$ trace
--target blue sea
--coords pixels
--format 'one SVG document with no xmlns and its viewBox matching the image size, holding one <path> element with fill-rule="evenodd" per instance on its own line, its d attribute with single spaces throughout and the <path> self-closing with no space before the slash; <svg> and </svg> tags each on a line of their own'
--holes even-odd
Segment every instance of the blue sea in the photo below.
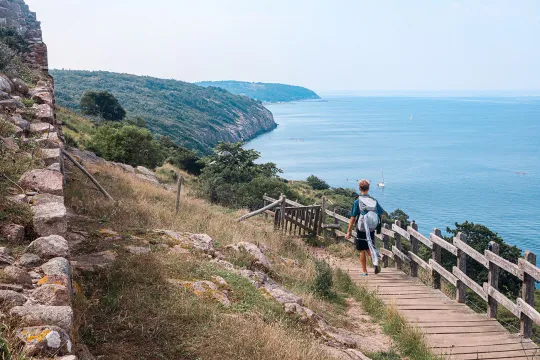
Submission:
<svg viewBox="0 0 540 360">
<path fill-rule="evenodd" d="M 466 220 L 483 224 L 500 234 L 506 242 L 540 255 L 540 97 L 439 96 L 435 97 L 395 96 L 331 96 L 321 101 L 310 101 L 268 105 L 279 125 L 274 131 L 265 134 L 248 143 L 245 147 L 255 149 L 262 154 L 261 160 L 275 162 L 284 172 L 283 176 L 288 179 L 301 180 L 312 174 L 322 178 L 334 187 L 356 187 L 356 181 L 362 178 L 370 179 L 373 185 L 371 192 L 388 212 L 400 208 L 418 223 L 420 232 L 428 235 L 435 226 L 444 232 L 446 227 Z M 375 184 L 381 181 L 383 171 L 386 188 L 378 188 Z"/>
</svg>

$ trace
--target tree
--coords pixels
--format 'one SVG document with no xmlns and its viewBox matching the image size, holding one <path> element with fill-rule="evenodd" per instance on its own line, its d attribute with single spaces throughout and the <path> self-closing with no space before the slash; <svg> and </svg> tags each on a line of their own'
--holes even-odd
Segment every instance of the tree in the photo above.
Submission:
<svg viewBox="0 0 540 360">
<path fill-rule="evenodd" d="M 309 185 L 315 190 L 325 190 L 330 188 L 330 186 L 323 180 L 319 178 L 314 175 L 310 175 L 306 180 Z"/>
<path fill-rule="evenodd" d="M 391 226 L 391 225 L 395 223 L 396 220 L 399 220 L 402 228 L 407 229 L 407 228 L 410 224 L 409 220 L 409 216 L 402 210 L 401 209 L 397 209 L 395 210 L 389 214 L 384 214 L 383 222 Z"/>
<path fill-rule="evenodd" d="M 88 115 L 98 116 L 105 120 L 114 121 L 119 121 L 124 119 L 126 115 L 126 112 L 115 97 L 107 91 L 86 91 L 82 97 L 80 102 L 80 106 L 83 114 Z"/>
</svg>

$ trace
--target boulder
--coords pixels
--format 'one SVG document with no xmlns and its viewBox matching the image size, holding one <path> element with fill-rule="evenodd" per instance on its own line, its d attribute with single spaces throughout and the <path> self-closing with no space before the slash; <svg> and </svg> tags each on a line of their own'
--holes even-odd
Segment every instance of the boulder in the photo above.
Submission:
<svg viewBox="0 0 540 360">
<path fill-rule="evenodd" d="M 2 74 L 0 74 L 0 91 L 9 94 L 13 92 L 13 84 L 10 79 L 6 76 Z"/>
<path fill-rule="evenodd" d="M 63 175 L 55 171 L 39 169 L 24 173 L 19 181 L 20 186 L 27 189 L 32 190 L 37 190 L 43 193 L 49 193 L 55 195 L 63 195 Z"/>
<path fill-rule="evenodd" d="M 65 258 L 61 257 L 57 257 L 50 260 L 41 266 L 42 271 L 47 275 L 63 275 L 70 276 L 70 262 Z"/>
<path fill-rule="evenodd" d="M 48 171 L 49 170 L 60 172 L 62 171 L 60 163 L 53 163 L 48 166 L 47 167 Z"/>
<path fill-rule="evenodd" d="M 35 101 L 38 104 L 44 104 L 53 105 L 54 101 L 53 95 L 52 92 L 47 89 L 38 89 L 31 92 L 31 99 Z"/>
<path fill-rule="evenodd" d="M 100 269 L 105 268 L 111 265 L 116 259 L 116 253 L 109 250 L 107 251 L 84 255 L 81 255 L 74 258 L 72 262 L 73 266 L 78 270 L 89 271 L 95 271 L 96 269 Z"/>
<path fill-rule="evenodd" d="M 194 247 L 204 251 L 205 252 L 210 252 L 214 250 L 214 243 L 212 238 L 206 234 L 193 234 L 189 236 L 189 239 Z"/>
<path fill-rule="evenodd" d="M 54 131 L 54 127 L 51 124 L 43 122 L 35 122 L 30 124 L 30 133 L 40 135 L 47 132 Z"/>
<path fill-rule="evenodd" d="M 268 271 L 271 267 L 270 263 L 258 246 L 252 243 L 246 242 L 240 242 L 236 244 L 226 246 L 227 249 L 232 249 L 238 252 L 243 250 L 248 252 L 255 260 L 254 265 L 258 268 L 264 271 Z"/>
<path fill-rule="evenodd" d="M 302 300 L 300 297 L 285 289 L 271 280 L 272 279 L 268 279 L 260 288 L 260 290 L 268 295 L 278 302 L 282 304 L 291 303 L 296 303 L 302 306 Z"/>
<path fill-rule="evenodd" d="M 32 285 L 32 280 L 30 276 L 26 271 L 15 266 L 10 265 L 3 268 L 3 275 L 8 279 L 10 283 L 16 284 L 29 287 Z"/>
<path fill-rule="evenodd" d="M 27 95 L 29 92 L 29 88 L 27 84 L 22 80 L 18 78 L 13 78 L 11 79 L 14 89 L 14 91 L 18 93 L 23 95 Z"/>
<path fill-rule="evenodd" d="M 11 290 L 17 292 L 23 292 L 23 290 L 24 290 L 22 286 L 13 284 L 4 284 L 0 283 L 0 290 Z"/>
<path fill-rule="evenodd" d="M 67 287 L 63 285 L 53 284 L 46 284 L 39 287 L 32 292 L 31 297 L 35 302 L 44 305 L 59 306 L 70 305 L 70 296 L 69 291 Z"/>
<path fill-rule="evenodd" d="M 9 99 L 5 100 L 0 100 L 0 112 L 13 112 L 17 110 L 18 109 L 24 109 L 25 105 L 20 101 L 16 99 Z"/>
<path fill-rule="evenodd" d="M 308 308 L 304 307 L 298 303 L 293 302 L 289 303 L 285 303 L 284 306 L 285 312 L 288 314 L 293 314 L 299 317 L 299 320 L 304 323 L 316 323 L 321 317 Z"/>
<path fill-rule="evenodd" d="M 64 146 L 63 142 L 60 139 L 57 132 L 50 132 L 44 134 L 39 138 L 35 140 L 42 148 L 56 149 L 57 148 L 63 148 Z"/>
<path fill-rule="evenodd" d="M 10 308 L 16 306 L 21 306 L 25 304 L 27 300 L 26 296 L 18 292 L 11 290 L 0 290 L 0 308 L 3 307 L 8 307 Z"/>
<path fill-rule="evenodd" d="M 125 171 L 131 173 L 135 173 L 135 170 L 133 166 L 126 164 L 121 163 L 117 163 L 119 167 L 120 167 Z"/>
<path fill-rule="evenodd" d="M 0 150 L 6 149 L 11 151 L 15 152 L 19 151 L 19 147 L 13 138 L 10 137 L 6 138 L 0 136 Z"/>
<path fill-rule="evenodd" d="M 72 330 L 73 324 L 73 309 L 69 306 L 58 306 L 36 305 L 31 305 L 27 306 L 19 306 L 11 309 L 11 314 L 20 318 L 24 326 L 39 326 L 46 324 L 57 326 L 69 332 Z"/>
<path fill-rule="evenodd" d="M 22 116 L 17 114 L 15 115 L 14 115 L 9 118 L 11 123 L 16 126 L 20 128 L 25 132 L 31 131 L 30 130 L 30 122 L 29 122 L 21 117 Z"/>
<path fill-rule="evenodd" d="M 40 236 L 45 236 L 57 234 L 58 235 L 64 235 L 67 231 L 67 211 L 63 203 L 51 202 L 44 204 L 33 206 L 34 213 L 33 222 L 35 232 Z"/>
<path fill-rule="evenodd" d="M 67 275 L 58 274 L 54 274 L 52 275 L 46 275 L 37 281 L 37 286 L 42 286 L 50 284 L 61 285 L 65 286 L 66 288 L 71 289 L 70 277 Z"/>
<path fill-rule="evenodd" d="M 34 196 L 30 199 L 30 204 L 35 206 L 50 203 L 55 203 L 64 204 L 64 198 L 63 196 L 59 196 L 46 193 L 42 194 L 38 194 Z"/>
<path fill-rule="evenodd" d="M 33 108 L 37 109 L 36 110 L 36 117 L 38 121 L 54 124 L 54 112 L 52 106 L 48 104 L 37 104 L 39 105 L 34 104 Z"/>
<path fill-rule="evenodd" d="M 218 286 L 212 282 L 208 281 L 197 281 L 193 282 L 187 281 L 183 281 L 170 279 L 169 282 L 175 285 L 179 285 L 183 287 L 195 295 L 200 298 L 207 299 L 212 299 L 216 300 L 224 306 L 229 307 L 231 303 L 226 294 L 218 288 Z"/>
<path fill-rule="evenodd" d="M 144 175 L 151 177 L 155 177 L 154 173 L 150 170 L 145 167 L 141 166 L 137 166 L 136 169 L 137 172 Z"/>
<path fill-rule="evenodd" d="M 142 174 L 135 174 L 135 175 L 137 178 L 150 183 L 157 185 L 159 185 L 159 180 L 154 176 L 149 176 Z"/>
<path fill-rule="evenodd" d="M 25 253 L 19 258 L 18 263 L 21 266 L 28 268 L 33 268 L 39 266 L 42 262 L 41 258 L 37 255 L 35 254 Z"/>
<path fill-rule="evenodd" d="M 27 356 L 45 356 L 50 357 L 72 353 L 72 344 L 68 333 L 64 330 L 56 326 L 34 326 L 22 328 L 17 331 L 17 336 L 24 344 L 23 353 Z"/>
<path fill-rule="evenodd" d="M 10 98 L 9 94 L 1 90 L 0 91 L 0 100 L 6 100 Z"/>
<path fill-rule="evenodd" d="M 40 152 L 40 157 L 44 162 L 46 166 L 48 166 L 55 163 L 59 163 L 61 159 L 61 150 L 57 148 L 55 149 L 41 149 Z"/>
<path fill-rule="evenodd" d="M 146 254 L 150 252 L 151 250 L 151 249 L 147 247 L 129 246 L 125 246 L 125 249 L 129 252 L 136 255 Z"/>
<path fill-rule="evenodd" d="M 51 235 L 46 237 L 42 237 L 35 240 L 29 245 L 26 252 L 33 253 L 38 255 L 45 259 L 48 259 L 56 257 L 67 257 L 69 253 L 68 243 L 62 236 L 56 235 Z"/>
<path fill-rule="evenodd" d="M 217 258 L 210 261 L 210 262 L 214 263 L 228 270 L 233 270 L 235 269 L 233 264 L 227 261 L 220 259 Z"/>
<path fill-rule="evenodd" d="M 25 229 L 23 226 L 16 224 L 9 224 L 4 226 L 0 229 L 0 233 L 2 236 L 4 238 L 10 242 L 19 244 L 23 242 L 25 237 Z"/>
<path fill-rule="evenodd" d="M 11 265 L 14 263 L 14 259 L 11 256 L 3 254 L 0 254 L 0 268 Z"/>
</svg>

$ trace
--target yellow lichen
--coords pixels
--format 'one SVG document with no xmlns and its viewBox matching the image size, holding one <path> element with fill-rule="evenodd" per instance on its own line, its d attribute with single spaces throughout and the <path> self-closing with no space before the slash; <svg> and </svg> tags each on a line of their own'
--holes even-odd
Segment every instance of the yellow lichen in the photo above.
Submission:
<svg viewBox="0 0 540 360">
<path fill-rule="evenodd" d="M 27 342 L 32 342 L 34 341 L 38 342 L 38 343 L 43 341 L 50 332 L 51 334 L 51 330 L 47 329 L 45 330 L 40 332 L 39 334 L 35 335 L 31 335 L 27 337 Z"/>
<path fill-rule="evenodd" d="M 45 276 L 41 279 L 38 281 L 37 285 L 42 285 L 47 283 L 48 279 L 48 275 Z"/>
</svg>

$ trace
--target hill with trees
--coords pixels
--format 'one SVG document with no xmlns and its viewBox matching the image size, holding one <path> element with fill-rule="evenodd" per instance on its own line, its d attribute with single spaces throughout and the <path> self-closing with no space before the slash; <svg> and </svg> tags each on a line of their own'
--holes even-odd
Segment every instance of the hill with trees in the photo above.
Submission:
<svg viewBox="0 0 540 360">
<path fill-rule="evenodd" d="M 51 74 L 55 79 L 55 88 L 57 104 L 80 112 L 80 101 L 86 91 L 106 91 L 115 96 L 131 118 L 140 117 L 145 119 L 148 129 L 158 134 L 168 136 L 177 144 L 207 154 L 220 141 L 245 141 L 276 127 L 272 113 L 264 107 L 261 102 L 242 96 L 235 95 L 223 89 L 214 87 L 206 88 L 181 81 L 99 71 L 95 72 L 87 71 L 51 70 Z"/>
<path fill-rule="evenodd" d="M 234 81 L 206 81 L 196 83 L 197 85 L 205 87 L 216 87 L 224 89 L 234 94 L 242 95 L 265 102 L 284 102 L 316 99 L 320 99 L 319 95 L 309 89 L 303 87 L 276 83 L 262 83 Z"/>
</svg>

